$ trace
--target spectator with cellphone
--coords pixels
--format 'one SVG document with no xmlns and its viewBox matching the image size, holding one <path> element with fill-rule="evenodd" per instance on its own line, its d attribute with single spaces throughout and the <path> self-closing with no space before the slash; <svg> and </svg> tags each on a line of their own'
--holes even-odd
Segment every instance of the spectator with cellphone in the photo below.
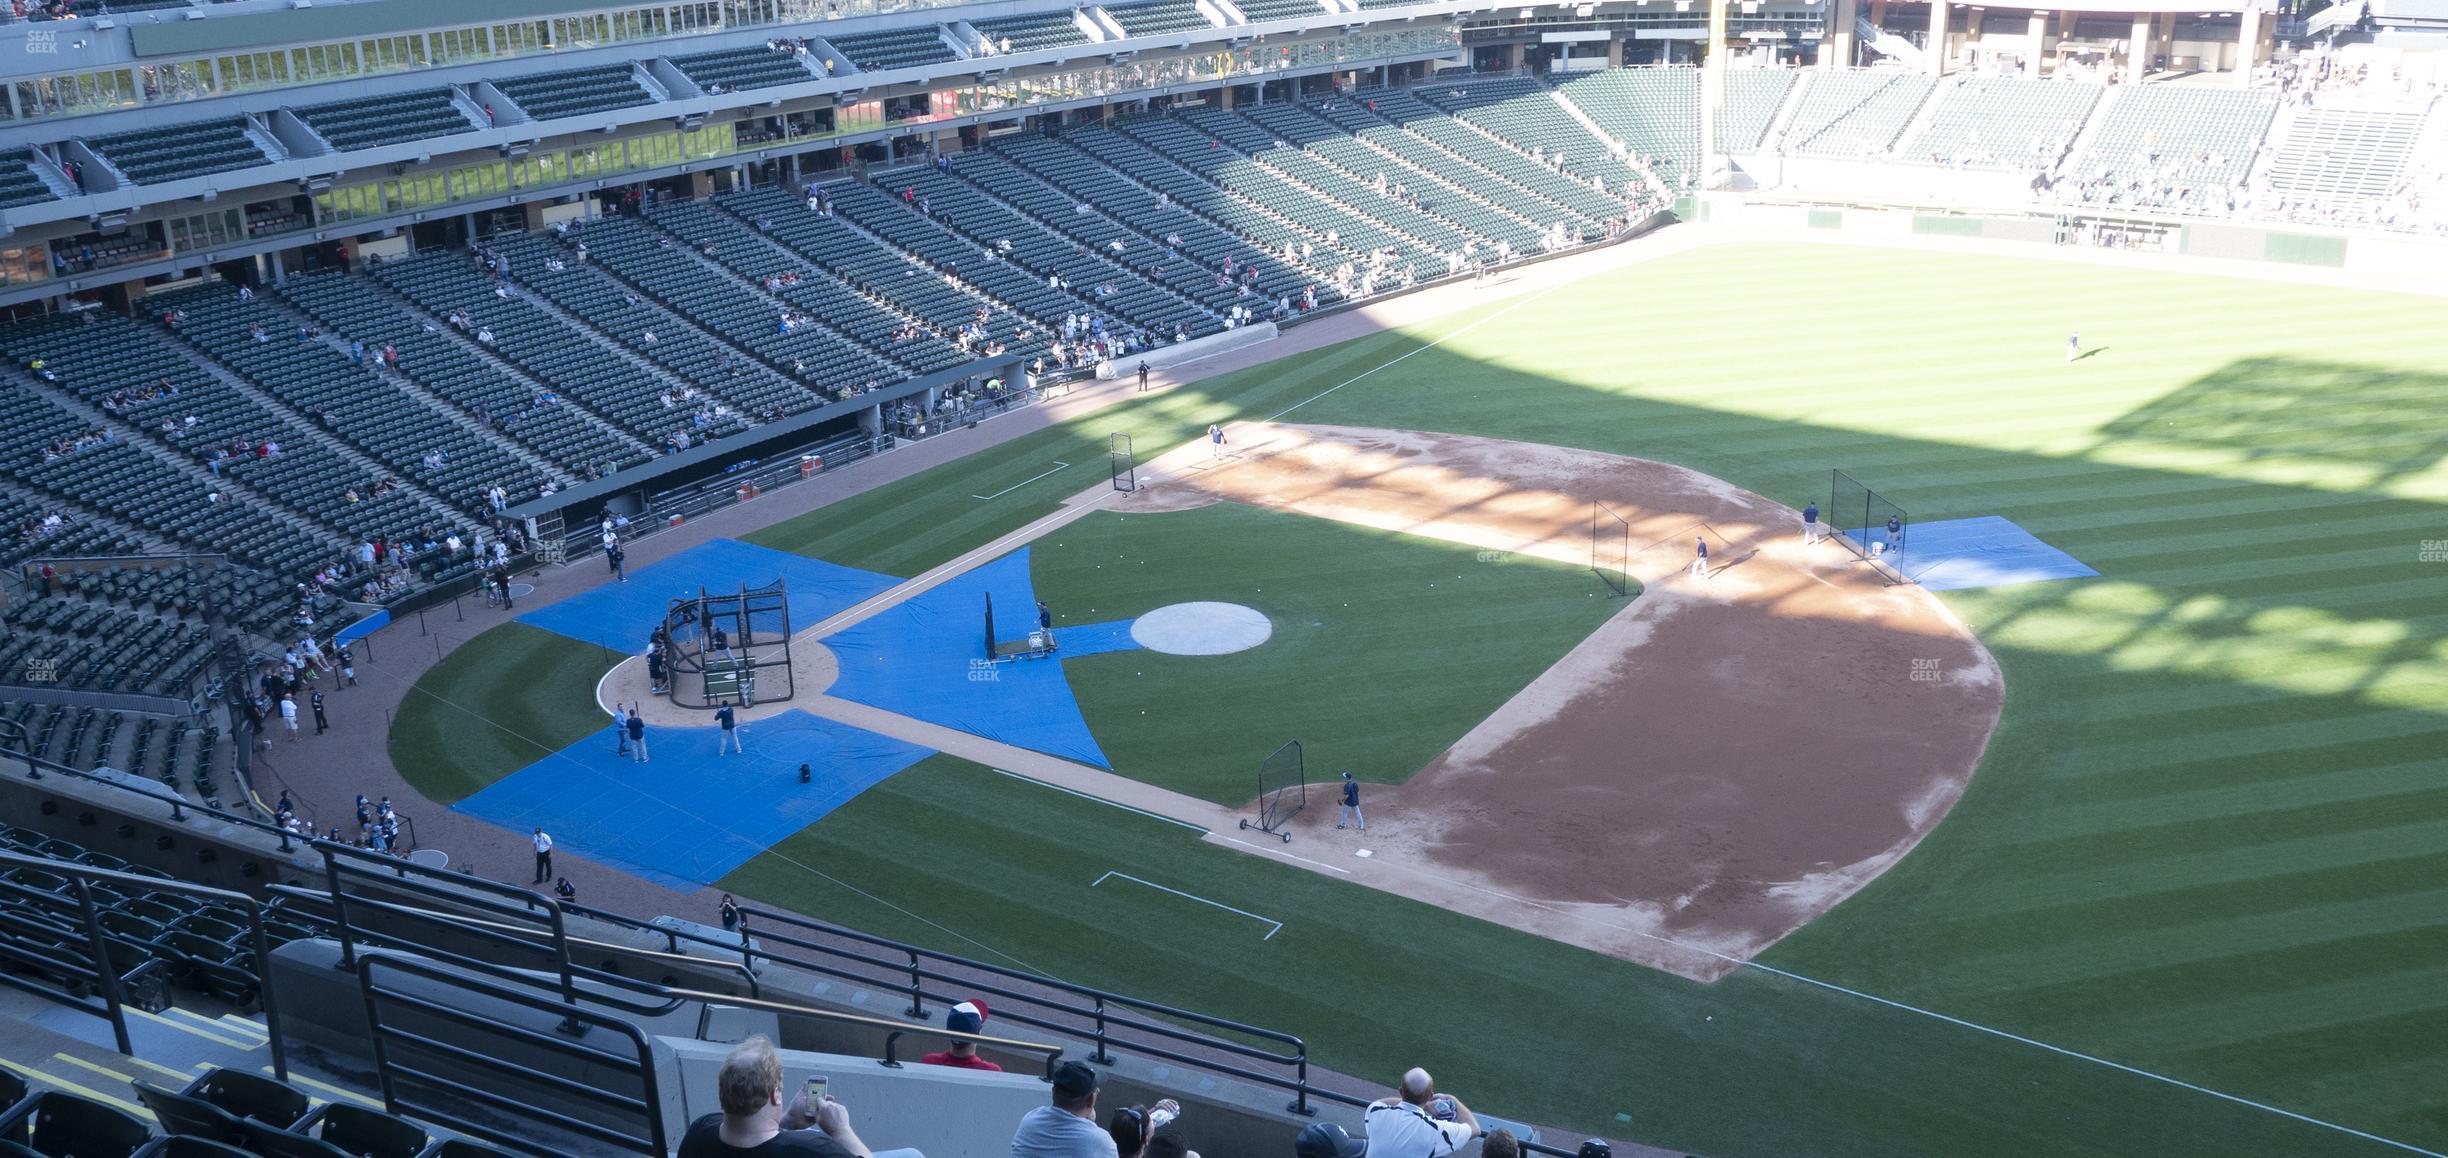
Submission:
<svg viewBox="0 0 2448 1158">
<path fill-rule="evenodd" d="M 1396 1095 L 1370 1104 L 1364 1115 L 1364 1127 L 1370 1151 L 1420 1155 L 1427 1158 L 1451 1154 L 1483 1134 L 1477 1117 L 1458 1098 L 1436 1092 L 1430 1073 L 1416 1066 L 1404 1074 Z"/>
<path fill-rule="evenodd" d="M 758 1034 L 739 1043 L 724 1060 L 717 1079 L 721 1112 L 704 1115 L 692 1123 L 679 1145 L 678 1158 L 877 1158 L 852 1129 L 847 1107 L 827 1094 L 817 1093 L 812 1101 L 805 1087 L 785 1109 L 782 1062 L 770 1039 Z M 916 1151 L 900 1150 L 890 1154 L 916 1157 Z"/>
<path fill-rule="evenodd" d="M 1108 1131 L 1116 1147 L 1119 1158 L 1199 1158 L 1182 1142 L 1177 1125 L 1181 1112 L 1179 1102 L 1166 1097 L 1151 1107 L 1131 1106 L 1115 1109 L 1108 1122 Z"/>
</svg>

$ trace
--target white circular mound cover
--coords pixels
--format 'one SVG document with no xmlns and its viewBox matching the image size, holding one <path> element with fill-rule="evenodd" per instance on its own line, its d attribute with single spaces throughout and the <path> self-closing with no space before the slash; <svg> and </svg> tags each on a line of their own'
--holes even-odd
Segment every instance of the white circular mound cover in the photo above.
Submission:
<svg viewBox="0 0 2448 1158">
<path fill-rule="evenodd" d="M 1244 605 L 1219 602 L 1192 602 L 1163 606 L 1138 617 L 1132 625 L 1132 638 L 1144 648 L 1162 653 L 1186 655 L 1222 655 L 1251 649 L 1265 642 L 1272 634 L 1271 622 L 1260 612 Z"/>
</svg>

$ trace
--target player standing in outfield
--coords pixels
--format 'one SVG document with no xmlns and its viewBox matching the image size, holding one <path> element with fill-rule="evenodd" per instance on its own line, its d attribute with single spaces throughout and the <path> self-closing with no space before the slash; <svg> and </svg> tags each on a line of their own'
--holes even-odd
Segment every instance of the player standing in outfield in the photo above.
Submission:
<svg viewBox="0 0 2448 1158">
<path fill-rule="evenodd" d="M 2067 345 L 2066 359 L 2069 363 L 2079 359 L 2081 351 L 2079 331 L 2069 334 Z"/>
<path fill-rule="evenodd" d="M 1695 577 L 1705 579 L 1710 576 L 1708 559 L 1709 554 L 1705 536 L 1696 537 L 1696 553 L 1690 568 L 1690 574 Z"/>
<path fill-rule="evenodd" d="M 1211 444 L 1211 459 L 1221 458 L 1221 449 L 1225 442 L 1224 432 L 1220 425 L 1211 424 L 1206 434 Z"/>
<path fill-rule="evenodd" d="M 1361 831 L 1365 832 L 1365 820 L 1359 805 L 1359 789 L 1351 771 L 1342 772 L 1341 807 L 1336 828 L 1341 829 L 1353 824 Z"/>
<path fill-rule="evenodd" d="M 1820 541 L 1822 537 L 1822 529 L 1819 519 L 1820 512 L 1814 501 L 1810 501 L 1801 512 L 1803 544 L 1807 546 Z"/>
</svg>

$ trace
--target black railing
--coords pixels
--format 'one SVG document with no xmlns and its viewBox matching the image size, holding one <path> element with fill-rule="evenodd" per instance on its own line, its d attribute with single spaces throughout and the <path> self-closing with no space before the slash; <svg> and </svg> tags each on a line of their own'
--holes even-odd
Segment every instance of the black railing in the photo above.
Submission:
<svg viewBox="0 0 2448 1158">
<path fill-rule="evenodd" d="M 0 926 L 11 934 L 0 940 L 0 956 L 28 966 L 28 977 L 0 970 L 0 984 L 103 1019 L 111 1024 L 119 1053 L 135 1056 L 125 1017 L 127 978 L 165 958 L 151 943 L 106 930 L 95 894 L 96 885 L 131 894 L 163 893 L 202 898 L 236 907 L 246 914 L 247 947 L 255 968 L 255 992 L 261 1005 L 275 1075 L 286 1081 L 288 1072 L 276 987 L 269 983 L 269 943 L 264 924 L 264 905 L 251 896 L 171 879 L 141 875 L 0 850 L 0 867 L 61 876 L 75 886 L 73 898 L 15 880 L 0 877 L 0 893 L 31 903 L 37 911 L 63 915 L 74 911 L 78 935 L 65 940 L 49 935 L 69 931 L 62 920 L 36 921 L 22 911 L 0 911 Z M 140 958 L 123 973 L 121 957 L 131 952 Z M 64 982 L 57 988 L 42 983 L 45 975 Z M 89 989 L 92 996 L 76 995 L 71 988 Z"/>
<path fill-rule="evenodd" d="M 439 1091 L 508 1114 L 523 1127 L 535 1123 L 642 1154 L 664 1155 L 669 1149 L 651 1040 L 622 1013 L 577 1008 L 526 986 L 456 973 L 417 958 L 376 950 L 355 957 L 378 1086 L 388 1112 L 439 1122 L 456 1131 L 542 1155 L 559 1152 L 528 1129 L 511 1130 L 474 1120 L 427 1100 L 412 1101 L 402 1083 Z M 555 1075 L 385 1020 L 385 1013 L 403 1010 L 470 1031 L 580 1061 L 587 1082 Z M 544 1033 L 381 984 L 381 974 L 393 971 L 562 1018 L 560 1033 Z M 636 1121 L 635 1133 L 534 1104 L 482 1082 L 490 1076 L 516 1086 L 542 1086 L 574 1102 L 603 1110 L 612 1121 Z M 618 1053 L 582 1044 L 564 1034 L 576 1030 L 609 1030 L 632 1048 Z M 478 1081 L 465 1081 L 401 1057 L 401 1053 L 429 1056 Z M 635 1094 L 607 1087 L 609 1079 L 634 1084 Z"/>
</svg>

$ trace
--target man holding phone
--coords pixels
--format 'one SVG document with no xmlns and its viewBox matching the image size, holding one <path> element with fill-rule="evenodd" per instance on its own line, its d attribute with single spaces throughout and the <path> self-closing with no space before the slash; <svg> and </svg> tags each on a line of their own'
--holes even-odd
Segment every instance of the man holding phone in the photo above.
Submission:
<svg viewBox="0 0 2448 1158">
<path fill-rule="evenodd" d="M 679 1158 L 876 1158 L 852 1129 L 847 1108 L 827 1094 L 825 1078 L 809 1079 L 784 1110 L 783 1065 L 770 1039 L 758 1034 L 740 1043 L 725 1059 L 717 1078 L 721 1112 L 704 1115 L 692 1123 L 679 1146 Z"/>
</svg>

